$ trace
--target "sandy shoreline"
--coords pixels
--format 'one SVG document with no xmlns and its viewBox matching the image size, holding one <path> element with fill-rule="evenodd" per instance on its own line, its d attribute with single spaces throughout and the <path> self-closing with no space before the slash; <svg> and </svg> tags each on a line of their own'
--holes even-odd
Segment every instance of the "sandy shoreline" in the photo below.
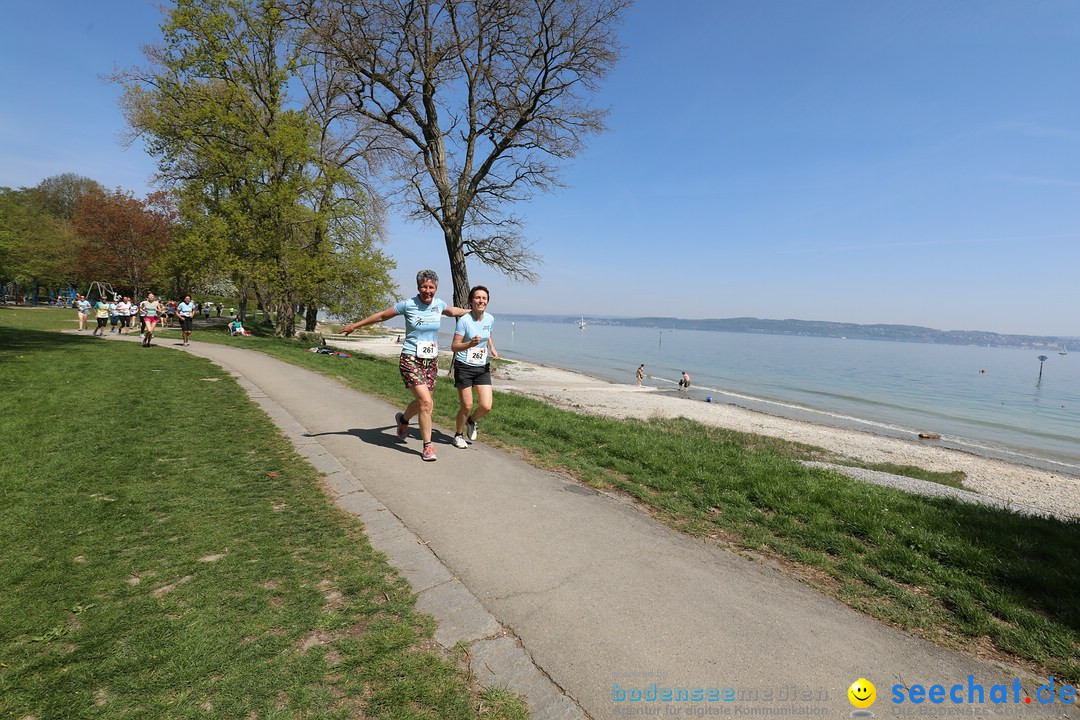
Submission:
<svg viewBox="0 0 1080 720">
<path fill-rule="evenodd" d="M 617 418 L 685 417 L 712 426 L 776 437 L 821 447 L 841 455 L 869 462 L 888 462 L 944 472 L 960 470 L 966 474 L 965 487 L 1002 502 L 1017 502 L 1057 515 L 1080 517 L 1080 477 L 975 455 L 934 445 L 916 438 L 906 440 L 775 416 L 732 405 L 686 400 L 654 388 L 612 383 L 572 371 L 515 360 L 513 364 L 501 367 L 495 377 L 495 389 L 541 399 L 566 409 Z M 382 355 L 397 355 L 401 349 L 392 336 L 340 341 L 340 347 Z"/>
</svg>

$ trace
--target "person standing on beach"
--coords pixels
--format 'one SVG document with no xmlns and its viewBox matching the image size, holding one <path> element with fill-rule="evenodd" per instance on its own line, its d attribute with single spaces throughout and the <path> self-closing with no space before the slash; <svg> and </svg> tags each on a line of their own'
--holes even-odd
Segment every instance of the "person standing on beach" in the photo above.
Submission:
<svg viewBox="0 0 1080 720">
<path fill-rule="evenodd" d="M 681 374 L 681 378 L 678 383 L 681 390 L 682 397 L 688 398 L 688 393 L 690 385 L 690 377 L 684 369 Z"/>
<path fill-rule="evenodd" d="M 644 377 L 644 364 L 640 364 L 636 372 L 636 383 L 637 387 L 641 387 Z"/>
<path fill-rule="evenodd" d="M 157 299 L 154 293 L 148 293 L 146 298 L 140 305 L 140 310 L 143 315 L 144 324 L 143 343 L 143 347 L 150 347 L 154 331 L 157 325 L 159 317 L 164 311 L 164 307 Z"/>
<path fill-rule="evenodd" d="M 458 390 L 460 403 L 453 442 L 455 448 L 464 449 L 468 447 L 468 441 L 475 441 L 478 435 L 477 421 L 491 411 L 493 396 L 490 367 L 490 360 L 499 358 L 491 337 L 492 330 L 495 318 L 486 312 L 490 293 L 485 286 L 477 285 L 471 289 L 469 294 L 470 312 L 457 320 L 451 350 L 455 352 L 454 361 L 455 386 Z M 473 390 L 475 386 L 479 406 L 473 411 Z"/>
<path fill-rule="evenodd" d="M 423 270 L 417 273 L 417 295 L 341 328 L 341 333 L 347 335 L 361 327 L 388 320 L 398 315 L 405 315 L 406 333 L 400 356 L 399 368 L 404 384 L 413 394 L 413 399 L 404 411 L 395 415 L 398 439 L 404 442 L 408 436 L 409 420 L 418 416 L 423 447 L 422 456 L 423 461 L 433 461 L 437 459 L 432 437 L 433 392 L 438 370 L 438 347 L 437 336 L 442 316 L 457 318 L 467 314 L 468 310 L 452 306 L 435 297 L 438 285 L 438 276 L 433 270 Z"/>
<path fill-rule="evenodd" d="M 192 331 L 193 319 L 196 306 L 192 303 L 190 295 L 185 295 L 181 303 L 178 304 L 176 308 L 182 333 L 182 346 L 190 346 L 189 339 Z"/>
</svg>

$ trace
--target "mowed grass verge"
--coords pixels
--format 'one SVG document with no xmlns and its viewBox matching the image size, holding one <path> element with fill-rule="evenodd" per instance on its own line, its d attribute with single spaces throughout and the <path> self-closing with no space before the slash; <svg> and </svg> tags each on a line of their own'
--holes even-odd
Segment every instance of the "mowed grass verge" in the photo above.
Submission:
<svg viewBox="0 0 1080 720">
<path fill-rule="evenodd" d="M 47 327 L 74 327 L 74 312 L 0 309 L 0 588 L 0 717 L 67 718 L 169 717 L 174 718 L 525 718 L 524 704 L 502 691 L 480 693 L 457 661 L 434 646 L 431 619 L 416 613 L 411 589 L 368 544 L 358 521 L 335 509 L 321 488 L 319 473 L 293 453 L 287 441 L 229 377 L 213 364 L 185 353 L 46 331 Z"/>
<path fill-rule="evenodd" d="M 687 420 L 621 421 L 568 412 L 534 400 L 496 391 L 495 411 L 482 422 L 482 441 L 517 453 L 538 466 L 564 471 L 595 487 L 613 489 L 633 497 L 658 518 L 686 532 L 779 560 L 798 576 L 860 611 L 943 645 L 1020 664 L 1074 682 L 1080 679 L 1080 603 L 1075 602 L 1075 585 L 1080 563 L 1080 521 L 1034 518 L 949 500 L 919 497 L 801 465 L 797 459 L 820 457 L 822 450 L 767 437 L 712 428 Z M 349 359 L 309 353 L 302 343 L 268 338 L 221 338 L 217 341 L 249 347 L 337 378 L 346 384 L 403 406 L 410 396 L 402 387 L 396 362 L 356 353 Z M 456 392 L 443 371 L 436 389 L 436 421 L 451 428 L 457 404 Z M 200 339 L 217 339 L 207 331 Z"/>
</svg>

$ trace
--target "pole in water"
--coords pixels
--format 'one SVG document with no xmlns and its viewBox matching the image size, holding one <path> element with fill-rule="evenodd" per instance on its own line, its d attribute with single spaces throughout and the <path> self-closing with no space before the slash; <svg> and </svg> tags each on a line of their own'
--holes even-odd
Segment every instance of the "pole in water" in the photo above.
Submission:
<svg viewBox="0 0 1080 720">
<path fill-rule="evenodd" d="M 1040 362 L 1040 367 L 1037 385 L 1041 384 L 1041 380 L 1043 371 L 1043 363 L 1049 358 L 1044 355 L 1039 355 L 1038 359 Z"/>
</svg>

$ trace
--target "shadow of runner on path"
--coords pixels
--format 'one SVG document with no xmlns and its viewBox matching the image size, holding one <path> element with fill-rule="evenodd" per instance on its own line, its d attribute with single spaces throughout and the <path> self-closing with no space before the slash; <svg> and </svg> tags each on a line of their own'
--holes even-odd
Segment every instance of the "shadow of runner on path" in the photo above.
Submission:
<svg viewBox="0 0 1080 720">
<path fill-rule="evenodd" d="M 421 455 L 421 450 L 414 445 L 409 445 L 398 440 L 395 433 L 396 425 L 371 428 L 354 428 L 346 430 L 332 431 L 317 433 L 307 433 L 303 436 L 313 438 L 336 435 L 353 436 L 368 444 L 392 449 L 409 454 Z M 452 437 L 438 430 L 432 429 L 432 441 L 435 445 L 452 443 Z M 419 440 L 417 426 L 413 425 L 410 429 L 409 440 Z"/>
</svg>

